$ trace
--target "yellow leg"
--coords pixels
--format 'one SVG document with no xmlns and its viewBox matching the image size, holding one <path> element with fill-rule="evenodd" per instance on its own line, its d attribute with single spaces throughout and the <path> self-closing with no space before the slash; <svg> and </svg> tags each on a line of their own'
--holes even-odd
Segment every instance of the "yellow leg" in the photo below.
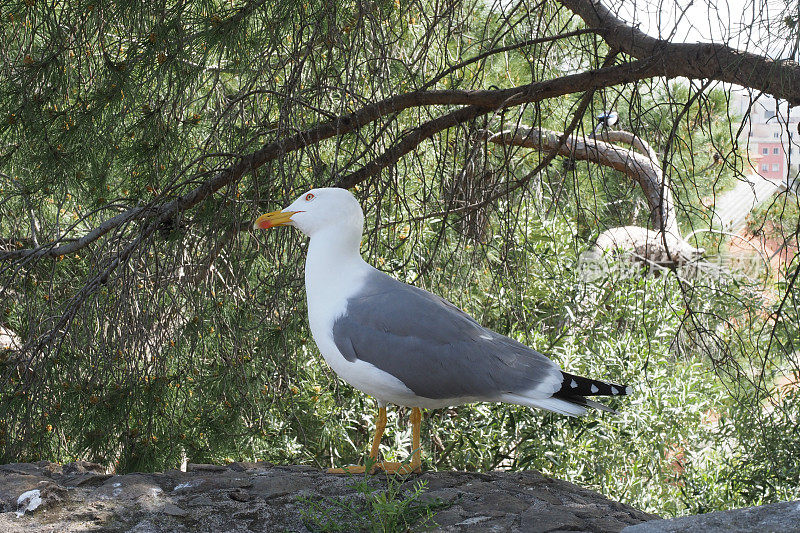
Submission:
<svg viewBox="0 0 800 533">
<path fill-rule="evenodd" d="M 414 407 L 410 416 L 410 420 L 412 428 L 412 457 L 410 465 L 406 465 L 396 462 L 380 462 L 377 466 L 388 474 L 400 474 L 421 473 L 421 446 L 420 442 L 421 426 L 421 411 L 418 407 Z"/>
<path fill-rule="evenodd" d="M 380 407 L 376 424 L 375 432 L 369 456 L 373 460 L 374 464 L 372 470 L 374 470 L 379 467 L 378 462 L 379 445 L 387 423 L 387 415 L 385 407 Z M 354 465 L 341 468 L 334 468 L 328 469 L 328 473 L 333 474 L 343 474 L 347 473 L 354 474 L 360 474 L 365 472 L 365 466 Z"/>
<path fill-rule="evenodd" d="M 412 453 L 411 468 L 414 473 L 421 473 L 421 426 L 422 414 L 420 408 L 414 407 L 410 418 L 412 427 Z"/>
<path fill-rule="evenodd" d="M 380 407 L 374 436 L 370 453 L 370 457 L 376 462 L 378 461 L 379 447 L 387 422 L 387 414 L 386 407 Z"/>
</svg>

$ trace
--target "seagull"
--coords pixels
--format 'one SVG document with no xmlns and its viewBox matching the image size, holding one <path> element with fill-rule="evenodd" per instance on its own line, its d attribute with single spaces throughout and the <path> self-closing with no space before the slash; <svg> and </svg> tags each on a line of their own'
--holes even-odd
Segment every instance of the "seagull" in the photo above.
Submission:
<svg viewBox="0 0 800 533">
<path fill-rule="evenodd" d="M 569 416 L 584 415 L 587 407 L 615 412 L 587 396 L 621 396 L 631 393 L 631 387 L 594 380 L 563 372 L 557 364 L 542 354 L 512 339 L 484 327 L 452 303 L 432 293 L 397 280 L 369 265 L 359 254 L 365 217 L 359 203 L 349 191 L 339 188 L 318 188 L 306 192 L 284 209 L 262 215 L 254 223 L 254 230 L 292 225 L 310 237 L 305 266 L 305 281 L 310 329 L 321 354 L 333 371 L 347 383 L 378 400 L 378 415 L 370 456 L 373 469 L 381 469 L 388 473 L 421 472 L 420 431 L 422 408 L 433 409 L 478 402 L 500 402 L 538 408 Z M 386 404 L 411 407 L 412 451 L 410 465 L 392 462 L 378 462 L 379 445 L 386 425 Z M 352 466 L 342 469 L 329 469 L 333 473 L 364 473 L 365 466 Z"/>
<path fill-rule="evenodd" d="M 607 111 L 597 116 L 598 123 L 592 135 L 596 135 L 601 128 L 605 127 L 607 128 L 614 125 L 618 122 L 619 117 L 617 111 Z"/>
</svg>

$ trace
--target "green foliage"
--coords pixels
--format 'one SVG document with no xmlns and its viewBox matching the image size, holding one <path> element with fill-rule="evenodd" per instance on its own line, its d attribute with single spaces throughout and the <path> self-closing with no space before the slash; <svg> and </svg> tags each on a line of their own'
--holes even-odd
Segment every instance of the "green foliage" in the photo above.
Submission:
<svg viewBox="0 0 800 533">
<path fill-rule="evenodd" d="M 435 514 L 450 505 L 437 500 L 424 499 L 426 481 L 415 481 L 409 490 L 407 476 L 389 475 L 381 479 L 365 473 L 363 477 L 351 476 L 352 487 L 355 491 L 354 495 L 344 497 L 317 499 L 305 497 L 298 498 L 299 503 L 306 506 L 301 512 L 306 525 L 311 531 L 322 532 L 340 532 L 365 531 L 377 533 L 408 532 L 413 527 L 416 532 L 435 527 Z M 372 466 L 367 460 L 367 471 Z"/>
</svg>

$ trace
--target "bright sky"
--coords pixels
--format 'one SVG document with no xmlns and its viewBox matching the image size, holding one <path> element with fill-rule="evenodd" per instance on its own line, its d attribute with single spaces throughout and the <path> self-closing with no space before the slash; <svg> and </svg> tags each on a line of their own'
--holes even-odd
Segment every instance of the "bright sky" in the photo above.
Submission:
<svg viewBox="0 0 800 533">
<path fill-rule="evenodd" d="M 792 3 L 796 14 L 798 9 L 798 0 L 693 0 L 603 0 L 605 5 L 614 11 L 618 11 L 620 17 L 629 22 L 638 24 L 640 29 L 651 35 L 669 39 L 675 42 L 722 42 L 734 47 L 768 55 L 776 59 L 789 57 L 794 43 L 790 41 L 790 36 L 783 22 L 788 10 L 787 3 Z"/>
</svg>

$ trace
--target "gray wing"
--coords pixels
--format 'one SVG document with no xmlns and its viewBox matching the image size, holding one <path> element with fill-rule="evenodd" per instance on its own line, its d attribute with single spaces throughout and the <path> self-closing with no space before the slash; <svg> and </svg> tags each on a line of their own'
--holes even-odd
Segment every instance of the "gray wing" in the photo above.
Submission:
<svg viewBox="0 0 800 533">
<path fill-rule="evenodd" d="M 496 399 L 503 393 L 519 393 L 531 390 L 547 381 L 554 384 L 556 390 L 561 382 L 561 372 L 557 365 L 535 350 L 483 327 L 472 318 L 449 302 L 424 290 L 400 282 L 374 270 L 359 292 L 348 300 L 346 312 L 333 323 L 333 337 L 338 349 L 350 361 L 363 360 L 396 377 L 418 396 L 434 399 L 465 398 Z"/>
</svg>

